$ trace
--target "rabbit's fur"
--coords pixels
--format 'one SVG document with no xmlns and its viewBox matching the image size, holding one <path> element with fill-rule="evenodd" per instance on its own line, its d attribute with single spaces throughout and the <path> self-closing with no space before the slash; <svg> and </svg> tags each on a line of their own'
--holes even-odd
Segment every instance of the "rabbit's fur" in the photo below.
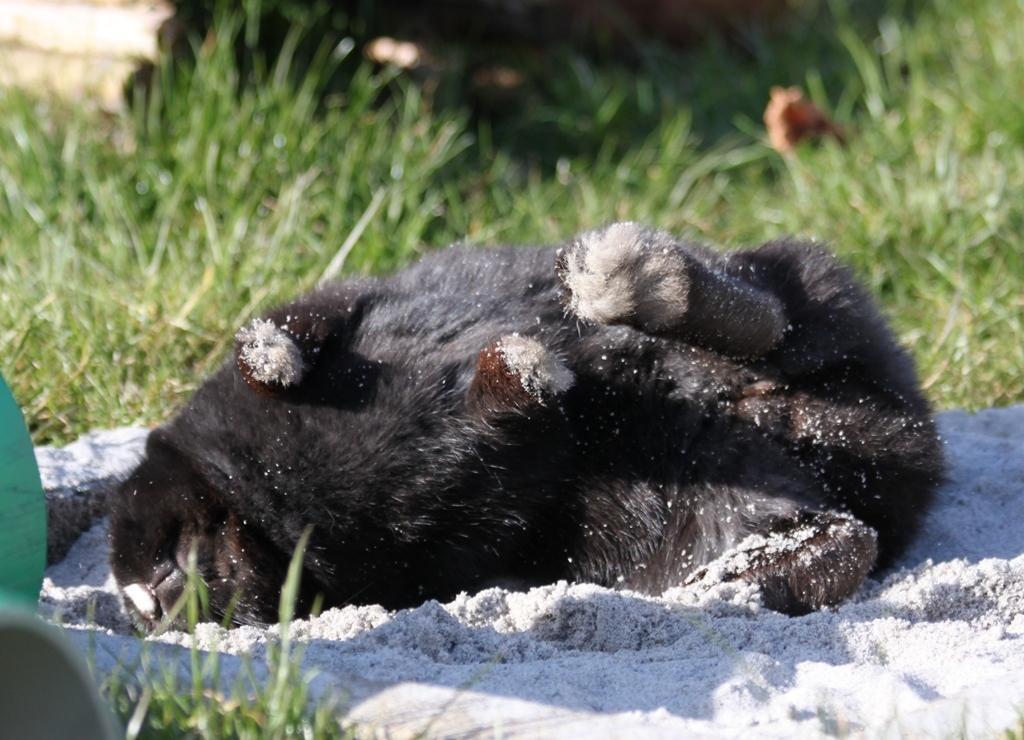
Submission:
<svg viewBox="0 0 1024 740">
<path fill-rule="evenodd" d="M 943 472 L 940 445 L 911 361 L 849 270 L 821 247 L 785 240 L 723 255 L 629 222 L 581 234 L 560 247 L 453 248 L 435 252 L 393 277 L 339 281 L 281 307 L 239 331 L 235 353 L 170 421 L 151 434 L 143 462 L 112 499 L 112 566 L 129 608 L 144 627 L 157 623 L 181 594 L 189 550 L 194 549 L 213 613 L 242 623 L 274 620 L 287 564 L 303 532 L 310 528 L 300 609 L 321 593 L 325 606 L 375 602 L 394 609 L 496 585 L 522 588 L 568 578 L 658 594 L 667 587 L 716 577 L 758 583 L 768 606 L 793 614 L 836 603 L 854 592 L 871 569 L 893 559 L 914 534 Z"/>
</svg>

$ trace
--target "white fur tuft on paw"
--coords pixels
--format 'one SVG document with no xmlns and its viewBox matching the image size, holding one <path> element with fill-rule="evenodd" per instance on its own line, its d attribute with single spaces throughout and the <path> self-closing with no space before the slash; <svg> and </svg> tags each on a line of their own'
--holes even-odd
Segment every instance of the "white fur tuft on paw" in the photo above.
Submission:
<svg viewBox="0 0 1024 740">
<path fill-rule="evenodd" d="M 301 381 L 305 366 L 300 348 L 288 333 L 269 320 L 255 319 L 237 332 L 236 339 L 240 343 L 239 358 L 246 366 L 252 379 L 262 384 L 276 384 L 284 387 L 295 385 Z"/>
<path fill-rule="evenodd" d="M 634 317 L 652 327 L 673 323 L 686 309 L 689 282 L 684 258 L 669 235 L 632 222 L 623 222 L 579 235 L 568 248 L 564 281 L 571 295 L 570 309 L 581 318 L 599 323 L 615 323 Z"/>
<path fill-rule="evenodd" d="M 560 358 L 535 339 L 513 334 L 500 339 L 497 349 L 509 370 L 516 374 L 526 392 L 540 400 L 546 395 L 556 395 L 569 389 L 575 381 L 575 375 Z"/>
</svg>

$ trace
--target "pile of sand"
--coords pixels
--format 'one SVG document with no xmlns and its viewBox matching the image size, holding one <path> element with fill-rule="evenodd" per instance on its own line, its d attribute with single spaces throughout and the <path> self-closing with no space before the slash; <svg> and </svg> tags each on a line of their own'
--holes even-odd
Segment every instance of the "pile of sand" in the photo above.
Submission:
<svg viewBox="0 0 1024 740">
<path fill-rule="evenodd" d="M 392 614 L 376 606 L 335 609 L 293 626 L 293 634 L 305 641 L 305 666 L 317 669 L 316 692 L 346 691 L 350 717 L 383 733 L 547 735 L 777 736 L 839 734 L 860 730 L 918 737 L 988 736 L 1024 718 L 1024 406 L 978 413 L 946 412 L 939 419 L 952 470 L 920 537 L 895 569 L 840 608 L 793 619 L 762 609 L 750 589 L 722 585 L 703 595 L 676 588 L 657 598 L 585 585 L 557 584 L 520 593 L 497 589 Z M 101 522 L 82 534 L 63 561 L 48 570 L 40 600 L 42 614 L 59 613 L 79 646 L 94 640 L 100 670 L 134 658 L 142 643 L 130 634 L 106 564 L 106 526 Z M 47 488 L 58 487 L 74 465 L 76 481 L 108 478 L 130 463 L 143 438 L 136 430 L 96 434 L 67 449 L 37 451 Z M 246 654 L 259 664 L 277 629 L 240 628 L 229 631 L 203 624 L 194 636 L 174 632 L 160 637 L 165 658 L 187 664 L 181 645 L 220 650 L 229 670 Z M 95 630 L 84 629 L 91 614 Z"/>
</svg>

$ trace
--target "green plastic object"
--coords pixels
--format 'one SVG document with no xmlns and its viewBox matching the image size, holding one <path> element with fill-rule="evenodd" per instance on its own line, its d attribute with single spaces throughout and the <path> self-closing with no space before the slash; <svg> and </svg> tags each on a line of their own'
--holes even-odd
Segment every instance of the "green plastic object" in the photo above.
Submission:
<svg viewBox="0 0 1024 740">
<path fill-rule="evenodd" d="M 20 609 L 0 610 L 0 692 L 0 738 L 36 739 L 113 740 L 120 734 L 110 712 L 103 703 L 85 663 L 57 628 L 46 624 Z"/>
<path fill-rule="evenodd" d="M 45 565 L 46 543 L 46 519 L 45 500 L 32 444 L 20 410 L 5 382 L 0 376 L 0 609 L 16 605 L 34 610 L 38 600 Z"/>
<path fill-rule="evenodd" d="M 7 738 L 79 738 L 83 740 L 112 740 L 118 735 L 116 725 L 100 698 L 85 663 L 57 628 L 45 624 L 34 616 L 45 566 L 46 542 L 46 518 L 45 499 L 30 437 L 20 410 L 8 388 L 0 376 L 0 668 L 0 740 Z"/>
</svg>

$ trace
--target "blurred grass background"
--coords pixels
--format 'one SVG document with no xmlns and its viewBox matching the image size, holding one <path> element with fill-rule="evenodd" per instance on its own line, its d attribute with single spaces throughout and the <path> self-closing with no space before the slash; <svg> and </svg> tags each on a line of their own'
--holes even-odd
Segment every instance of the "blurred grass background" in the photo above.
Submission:
<svg viewBox="0 0 1024 740">
<path fill-rule="evenodd" d="M 344 264 L 344 272 L 384 272 L 408 263 L 424 250 L 456 242 L 553 242 L 610 220 L 636 219 L 719 245 L 734 246 L 791 234 L 828 241 L 870 285 L 918 362 L 927 391 L 938 407 L 975 408 L 1024 401 L 1024 6 L 1017 0 L 804 2 L 778 31 L 741 30 L 728 39 L 709 37 L 682 51 L 635 39 L 625 53 L 444 47 L 431 74 L 401 72 L 364 62 L 345 18 L 271 1 L 220 6 L 186 55 L 160 66 L 122 114 L 111 115 L 10 90 L 0 91 L 0 368 L 23 407 L 36 443 L 64 443 L 89 428 L 162 421 L 227 353 L 235 328 L 256 310 L 312 286 L 365 215 L 365 227 Z M 848 130 L 848 147 L 826 142 L 783 159 L 767 146 L 760 118 L 773 84 L 800 84 Z M 497 102 L 475 94 L 468 82 L 480 53 L 523 74 L 523 85 Z"/>
</svg>

